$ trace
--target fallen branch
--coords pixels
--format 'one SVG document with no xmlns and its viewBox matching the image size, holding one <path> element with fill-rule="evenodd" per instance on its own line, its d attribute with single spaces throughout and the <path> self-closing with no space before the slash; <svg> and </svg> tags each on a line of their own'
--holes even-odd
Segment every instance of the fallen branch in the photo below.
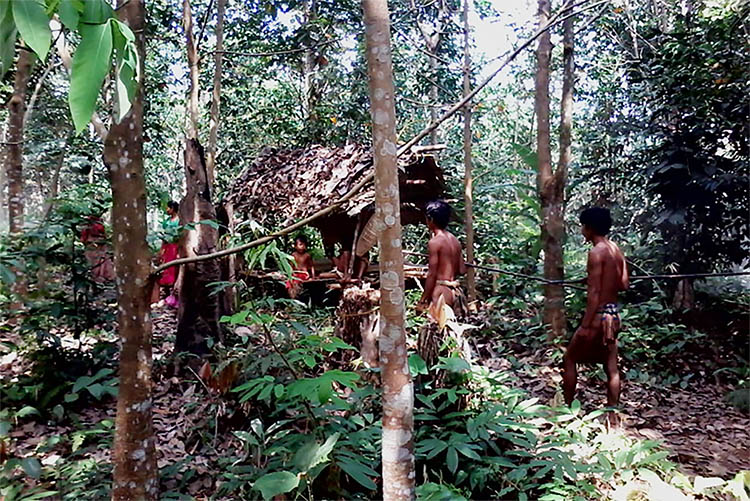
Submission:
<svg viewBox="0 0 750 501">
<path fill-rule="evenodd" d="M 460 110 L 497 76 L 518 54 L 534 42 L 540 35 L 569 17 L 575 16 L 587 10 L 608 2 L 610 0 L 604 0 L 588 5 L 561 18 L 562 14 L 572 9 L 571 5 L 566 5 L 531 37 L 514 50 L 503 63 L 471 92 L 455 104 L 447 111 L 397 150 L 397 156 L 401 156 L 426 137 L 443 122 Z M 266 243 L 292 232 L 307 225 L 313 221 L 332 212 L 354 196 L 374 179 L 374 171 L 360 180 L 350 191 L 327 207 L 318 211 L 306 218 L 275 232 L 242 245 L 208 254 L 179 259 L 161 265 L 152 270 L 152 276 L 171 267 L 213 259 L 235 254 Z M 581 2 L 575 5 L 580 5 L 587 2 Z"/>
</svg>

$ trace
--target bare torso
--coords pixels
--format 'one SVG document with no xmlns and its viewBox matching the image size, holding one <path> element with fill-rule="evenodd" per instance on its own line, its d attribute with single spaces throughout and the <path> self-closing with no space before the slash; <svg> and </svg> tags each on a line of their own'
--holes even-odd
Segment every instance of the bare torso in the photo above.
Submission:
<svg viewBox="0 0 750 501">
<path fill-rule="evenodd" d="M 446 230 L 438 230 L 428 242 L 429 263 L 428 278 L 426 285 L 426 293 L 430 292 L 430 288 L 434 283 L 434 287 L 429 295 L 430 301 L 435 305 L 441 296 L 447 305 L 452 306 L 454 301 L 454 294 L 450 287 L 437 283 L 441 281 L 453 282 L 458 274 L 463 273 L 465 268 L 463 261 L 461 244 L 456 237 Z"/>
</svg>

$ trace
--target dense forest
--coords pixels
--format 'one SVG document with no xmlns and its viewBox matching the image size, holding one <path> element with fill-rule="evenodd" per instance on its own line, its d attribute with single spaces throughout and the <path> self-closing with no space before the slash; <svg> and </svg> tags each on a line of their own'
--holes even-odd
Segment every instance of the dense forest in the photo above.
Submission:
<svg viewBox="0 0 750 501">
<path fill-rule="evenodd" d="M 0 423 L 0 500 L 305 499 L 750 500 L 750 87 L 750 4 L 745 0 L 267 0 L 0 0 Z"/>
</svg>

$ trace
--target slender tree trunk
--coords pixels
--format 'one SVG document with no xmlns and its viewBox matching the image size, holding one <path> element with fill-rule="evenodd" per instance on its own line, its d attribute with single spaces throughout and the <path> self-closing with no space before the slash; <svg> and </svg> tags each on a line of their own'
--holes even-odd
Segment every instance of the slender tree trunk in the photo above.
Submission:
<svg viewBox="0 0 750 501">
<path fill-rule="evenodd" d="M 562 236 L 564 232 L 562 199 L 558 200 L 559 189 L 555 186 L 560 182 L 552 171 L 550 144 L 549 110 L 550 106 L 549 91 L 549 80 L 551 47 L 550 34 L 547 30 L 539 39 L 537 55 L 536 95 L 535 104 L 537 124 L 538 187 L 541 204 L 541 238 L 544 251 L 544 277 L 551 280 L 561 280 L 563 276 L 562 249 Z M 545 295 L 543 319 L 548 331 L 549 340 L 561 340 L 565 332 L 564 291 L 560 285 L 545 285 Z M 542 26 L 548 22 L 551 6 L 550 0 L 539 0 L 539 25 Z"/>
<path fill-rule="evenodd" d="M 19 53 L 14 81 L 13 94 L 9 102 L 8 107 L 7 149 L 6 160 L 6 172 L 8 187 L 8 216 L 10 233 L 17 233 L 22 230 L 24 219 L 24 187 L 23 168 L 24 116 L 25 112 L 27 87 L 34 59 L 33 53 L 24 46 L 21 46 Z"/>
<path fill-rule="evenodd" d="M 465 213 L 466 250 L 467 262 L 474 263 L 473 201 L 472 152 L 472 137 L 471 126 L 472 104 L 470 100 L 465 106 L 463 111 L 464 119 L 463 137 L 464 159 L 464 191 Z M 464 39 L 463 95 L 466 96 L 471 92 L 470 71 L 471 62 L 470 53 L 469 0 L 464 0 L 463 9 Z M 470 267 L 467 270 L 467 279 L 468 297 L 470 301 L 476 300 L 475 269 Z"/>
<path fill-rule="evenodd" d="M 215 171 L 217 147 L 218 131 L 220 120 L 220 106 L 223 52 L 223 29 L 226 0 L 218 0 L 217 5 L 216 49 L 215 56 L 215 63 L 212 96 L 212 102 L 210 112 L 210 123 L 209 138 L 207 148 L 206 162 L 209 184 L 212 187 L 215 183 Z"/>
<path fill-rule="evenodd" d="M 146 194 L 143 164 L 143 83 L 145 52 L 145 9 L 144 0 L 120 0 L 118 12 L 121 20 L 127 23 L 136 36 L 137 49 L 140 57 L 140 72 L 141 78 L 130 110 L 120 123 L 113 124 L 105 140 L 103 158 L 108 170 L 113 198 L 112 221 L 114 256 L 118 294 L 118 328 L 122 346 L 120 356 L 120 376 L 113 458 L 114 468 L 113 500 L 156 500 L 158 495 L 158 477 L 152 421 L 152 392 L 151 371 L 152 361 L 150 303 L 149 299 L 152 283 L 149 276 L 151 254 L 147 243 Z"/>
<path fill-rule="evenodd" d="M 60 176 L 64 161 L 67 149 L 71 136 L 68 136 L 63 143 L 53 175 L 44 206 L 43 213 L 43 217 L 44 219 L 48 218 L 54 204 L 54 200 L 57 196 L 59 192 Z"/>
<path fill-rule="evenodd" d="M 437 0 L 436 5 L 438 12 L 434 23 L 423 23 L 417 20 L 417 26 L 424 41 L 429 57 L 428 63 L 430 78 L 432 81 L 429 91 L 429 109 L 430 123 L 435 123 L 438 118 L 438 112 L 437 105 L 439 98 L 438 80 L 439 80 L 437 71 L 438 67 L 437 53 L 439 48 L 444 21 L 446 14 L 447 6 L 445 0 Z M 430 144 L 438 144 L 439 140 L 439 132 L 437 127 L 430 132 Z M 412 9 L 417 9 L 414 0 L 411 1 Z"/>
<path fill-rule="evenodd" d="M 303 107 L 305 119 L 310 120 L 315 118 L 315 108 L 317 104 L 317 92 L 314 74 L 315 70 L 315 49 L 310 48 L 304 51 L 303 68 Z M 317 18 L 317 0 L 305 0 L 303 5 L 305 20 L 305 24 L 309 25 L 315 22 Z"/>
<path fill-rule="evenodd" d="M 414 499 L 415 471 L 413 448 L 413 388 L 407 360 L 404 320 L 405 310 L 402 242 L 395 120 L 395 91 L 393 81 L 388 4 L 386 0 L 363 0 L 371 110 L 373 126 L 373 153 L 375 166 L 376 224 L 379 233 L 381 298 L 380 313 L 380 362 L 383 390 L 382 472 L 384 500 Z"/>
<path fill-rule="evenodd" d="M 192 257 L 217 251 L 218 231 L 207 224 L 195 224 L 207 220 L 216 221 L 216 212 L 211 200 L 212 186 L 203 149 L 198 138 L 198 118 L 199 72 L 197 51 L 194 39 L 190 0 L 184 0 L 183 21 L 185 29 L 187 57 L 190 71 L 191 83 L 188 105 L 188 119 L 184 155 L 186 195 L 180 202 L 179 215 L 182 226 L 193 223 L 195 228 L 184 232 L 181 242 L 181 257 Z M 219 281 L 221 276 L 218 262 L 212 260 L 183 266 L 180 272 L 180 279 L 176 287 L 179 298 L 178 321 L 175 350 L 203 354 L 208 350 L 206 340 L 208 336 L 216 338 L 219 332 L 218 320 L 219 304 L 217 295 L 212 293 L 208 284 Z"/>
<path fill-rule="evenodd" d="M 5 145 L 7 136 L 6 132 L 7 128 L 5 124 L 0 132 L 0 157 L 0 234 L 7 230 L 6 229 L 8 222 L 8 211 L 6 208 L 6 192 L 5 192 L 7 181 L 6 171 L 7 165 L 8 149 Z"/>
<path fill-rule="evenodd" d="M 195 41 L 193 30 L 193 21 L 190 0 L 183 0 L 183 23 L 186 39 L 186 48 L 190 80 L 190 90 L 188 104 L 188 118 L 186 130 L 186 135 L 187 139 L 197 139 L 198 135 L 199 97 L 199 72 L 197 47 Z"/>
</svg>

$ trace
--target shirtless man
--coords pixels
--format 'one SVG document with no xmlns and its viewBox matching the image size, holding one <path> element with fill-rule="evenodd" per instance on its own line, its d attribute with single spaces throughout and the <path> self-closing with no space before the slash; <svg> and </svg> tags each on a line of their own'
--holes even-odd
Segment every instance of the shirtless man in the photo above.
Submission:
<svg viewBox="0 0 750 501">
<path fill-rule="evenodd" d="M 565 402 L 570 405 L 574 399 L 577 380 L 576 364 L 581 363 L 602 363 L 607 376 L 607 401 L 609 407 L 619 405 L 620 387 L 620 375 L 617 363 L 618 352 L 617 345 L 617 334 L 621 327 L 617 302 L 618 292 L 627 289 L 629 285 L 628 271 L 625 258 L 618 246 L 606 237 L 612 224 L 609 210 L 602 208 L 590 208 L 583 211 L 580 216 L 583 237 L 595 247 L 588 253 L 587 270 L 587 304 L 582 324 L 575 333 L 568 346 L 564 358 L 563 386 Z"/>
<path fill-rule="evenodd" d="M 459 283 L 455 280 L 456 274 L 464 274 L 466 269 L 462 254 L 461 245 L 455 236 L 446 230 L 450 218 L 451 208 L 446 202 L 438 200 L 429 203 L 425 209 L 427 224 L 432 236 L 428 244 L 429 266 L 423 294 L 417 306 L 423 310 L 429 307 L 431 311 L 439 304 L 440 298 L 458 314 L 463 313 L 455 310 L 464 308 L 466 304 L 456 304 L 462 300 L 463 296 Z"/>
</svg>

